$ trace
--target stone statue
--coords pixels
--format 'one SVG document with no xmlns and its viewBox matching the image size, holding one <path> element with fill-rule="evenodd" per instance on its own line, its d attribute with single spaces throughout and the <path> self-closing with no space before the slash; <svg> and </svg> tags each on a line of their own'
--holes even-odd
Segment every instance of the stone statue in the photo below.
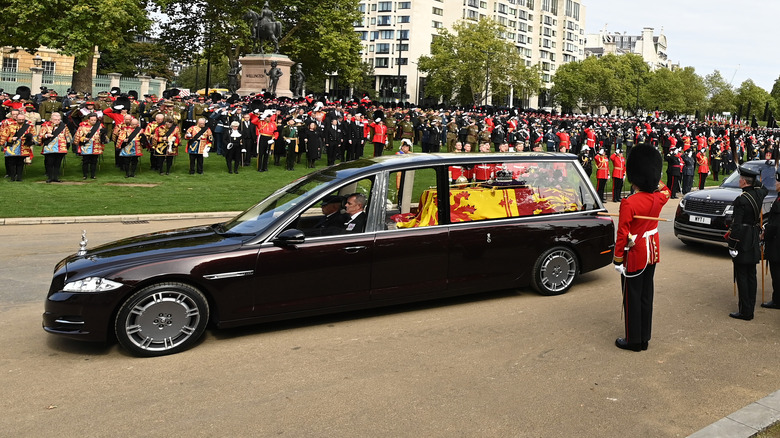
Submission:
<svg viewBox="0 0 780 438">
<path fill-rule="evenodd" d="M 283 74 L 282 70 L 278 66 L 277 61 L 271 61 L 271 70 L 264 70 L 265 75 L 268 76 L 269 86 L 268 90 L 271 94 L 275 96 L 276 92 L 277 86 L 279 79 Z"/>
<path fill-rule="evenodd" d="M 228 78 L 228 88 L 231 93 L 235 93 L 238 88 L 238 75 L 241 70 L 241 66 L 239 64 L 238 60 L 233 60 L 229 62 L 230 69 L 227 74 Z"/>
<path fill-rule="evenodd" d="M 293 77 L 295 85 L 294 84 L 293 94 L 296 99 L 303 96 L 305 85 L 305 75 L 302 70 L 302 63 L 298 63 L 297 68 L 295 72 Z"/>
<path fill-rule="evenodd" d="M 259 49 L 263 54 L 263 43 L 270 40 L 274 45 L 274 53 L 279 53 L 279 41 L 281 38 L 282 29 L 281 22 L 276 21 L 274 13 L 270 8 L 267 0 L 266 1 L 260 14 L 251 9 L 244 14 L 244 18 L 248 23 L 250 27 L 252 37 L 255 41 L 255 49 Z"/>
</svg>

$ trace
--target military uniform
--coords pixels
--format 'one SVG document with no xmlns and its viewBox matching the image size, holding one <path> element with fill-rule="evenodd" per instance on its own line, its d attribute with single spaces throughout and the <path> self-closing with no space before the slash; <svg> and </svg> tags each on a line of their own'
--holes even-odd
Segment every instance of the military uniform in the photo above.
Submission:
<svg viewBox="0 0 780 438">
<path fill-rule="evenodd" d="M 620 206 L 613 261 L 615 268 L 621 275 L 621 283 L 623 290 L 623 304 L 625 315 L 625 337 L 616 339 L 615 343 L 618 348 L 635 351 L 646 350 L 651 337 L 654 288 L 653 280 L 656 264 L 660 262 L 660 241 L 658 233 L 658 220 L 639 219 L 634 216 L 658 217 L 664 205 L 668 202 L 670 195 L 669 189 L 658 182 L 661 176 L 662 160 L 656 148 L 645 146 L 636 146 L 626 165 L 628 179 L 637 187 L 639 191 L 623 199 Z"/>
<path fill-rule="evenodd" d="M 387 127 L 387 131 L 388 143 L 385 147 L 385 149 L 390 150 L 394 150 L 394 141 L 396 134 L 397 125 L 395 116 L 392 114 L 384 119 L 385 125 Z"/>
<path fill-rule="evenodd" d="M 596 155 L 594 160 L 596 164 L 597 172 L 597 192 L 601 200 L 605 202 L 604 194 L 606 185 L 609 178 L 609 159 L 603 154 L 600 153 Z"/>
<path fill-rule="evenodd" d="M 83 179 L 87 179 L 88 174 L 92 180 L 96 178 L 96 172 L 98 157 L 103 154 L 106 141 L 106 128 L 97 120 L 94 126 L 87 121 L 81 123 L 74 136 L 74 141 L 77 146 L 77 153 L 82 156 L 82 169 Z"/>
<path fill-rule="evenodd" d="M 50 92 L 50 98 L 39 105 L 39 111 L 42 121 L 49 121 L 53 112 L 57 112 L 61 111 L 62 107 L 62 103 L 56 100 L 57 95 L 56 93 L 52 94 Z"/>
<path fill-rule="evenodd" d="M 446 126 L 447 130 L 446 138 L 447 144 L 447 152 L 455 152 L 455 145 L 458 140 L 458 127 L 457 123 L 453 117 Z"/>
<path fill-rule="evenodd" d="M 143 146 L 146 141 L 144 130 L 139 125 L 135 127 L 129 126 L 120 130 L 116 143 L 116 146 L 119 151 L 119 158 L 123 162 L 122 167 L 124 168 L 126 178 L 135 177 L 139 157 L 143 155 Z"/>
<path fill-rule="evenodd" d="M 197 174 L 203 174 L 203 162 L 204 154 L 208 153 L 213 140 L 213 135 L 210 129 L 206 126 L 202 127 L 196 125 L 191 127 L 186 131 L 185 136 L 187 143 L 186 150 L 189 156 L 190 165 L 189 174 L 194 174 L 197 166 Z"/>
<path fill-rule="evenodd" d="M 59 174 L 62 161 L 67 154 L 69 145 L 72 141 L 72 137 L 64 121 L 56 125 L 49 121 L 43 123 L 38 136 L 38 143 L 42 145 L 42 151 L 47 178 L 47 182 L 59 182 Z"/>
<path fill-rule="evenodd" d="M 763 200 L 768 191 L 763 187 L 748 186 L 742 188 L 742 194 L 733 201 L 733 216 L 732 223 L 726 236 L 733 263 L 735 280 L 739 293 L 739 310 L 730 314 L 733 318 L 748 320 L 753 318 L 756 296 L 757 281 L 756 274 L 756 265 L 760 259 L 759 239 L 761 215 Z M 739 167 L 740 176 L 751 178 L 760 178 L 759 174 L 743 167 Z"/>
<path fill-rule="evenodd" d="M 6 168 L 10 181 L 22 181 L 25 159 L 32 156 L 32 148 L 34 140 L 34 128 L 32 124 L 27 121 L 20 123 L 17 121 L 11 121 L 4 126 L 0 133 L 0 145 L 4 145 L 4 154 L 6 158 Z"/>
<path fill-rule="evenodd" d="M 767 308 L 780 309 L 780 198 L 777 198 L 772 204 L 769 213 L 767 214 L 768 220 L 764 230 L 765 257 L 768 262 L 772 280 L 773 291 L 771 300 L 766 303 L 762 303 L 761 307 Z M 777 180 L 780 181 L 780 174 L 776 174 Z"/>
<path fill-rule="evenodd" d="M 167 122 L 157 127 L 151 140 L 154 155 L 158 162 L 160 175 L 163 175 L 163 164 L 165 164 L 165 175 L 171 174 L 170 173 L 174 157 L 178 155 L 178 147 L 180 143 L 181 132 L 175 123 L 170 126 Z"/>
</svg>

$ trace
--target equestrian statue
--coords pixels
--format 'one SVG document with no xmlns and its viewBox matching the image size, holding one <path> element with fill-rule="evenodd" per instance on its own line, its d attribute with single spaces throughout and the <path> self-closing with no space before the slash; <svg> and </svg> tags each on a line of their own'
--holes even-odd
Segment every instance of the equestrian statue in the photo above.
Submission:
<svg viewBox="0 0 780 438">
<path fill-rule="evenodd" d="M 267 0 L 266 1 L 260 14 L 249 8 L 244 17 L 251 29 L 251 34 L 255 44 L 254 48 L 260 50 L 260 53 L 263 53 L 263 45 L 267 40 L 274 44 L 274 53 L 279 53 L 279 40 L 281 39 L 282 27 L 281 22 L 277 21 L 273 12 L 270 8 Z"/>
</svg>

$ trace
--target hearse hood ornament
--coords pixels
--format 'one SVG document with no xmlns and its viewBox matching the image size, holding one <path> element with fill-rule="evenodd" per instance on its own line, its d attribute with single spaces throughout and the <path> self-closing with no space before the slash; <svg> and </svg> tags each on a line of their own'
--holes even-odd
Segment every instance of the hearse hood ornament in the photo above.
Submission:
<svg viewBox="0 0 780 438">
<path fill-rule="evenodd" d="M 87 250 L 87 246 L 88 240 L 86 237 L 86 230 L 82 230 L 82 234 L 80 243 L 79 244 L 79 249 L 77 253 L 77 255 L 82 256 L 86 254 Z"/>
</svg>

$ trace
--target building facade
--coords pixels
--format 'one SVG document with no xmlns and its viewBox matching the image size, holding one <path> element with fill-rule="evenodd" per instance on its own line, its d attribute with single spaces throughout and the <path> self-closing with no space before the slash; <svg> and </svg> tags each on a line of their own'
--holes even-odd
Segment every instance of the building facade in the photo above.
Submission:
<svg viewBox="0 0 780 438">
<path fill-rule="evenodd" d="M 640 55 L 652 72 L 662 67 L 673 70 L 679 66 L 670 61 L 667 54 L 667 40 L 662 28 L 658 36 L 654 36 L 654 27 L 644 27 L 640 35 L 630 35 L 626 32 L 622 33 L 618 32 L 613 33 L 607 32 L 606 27 L 597 34 L 587 34 L 586 39 L 585 55 L 600 57 L 610 53 L 618 55 L 629 53 Z"/>
<path fill-rule="evenodd" d="M 583 59 L 585 55 L 585 7 L 580 0 L 408 0 L 394 1 L 362 0 L 359 6 L 362 18 L 354 27 L 362 43 L 362 59 L 373 67 L 375 75 L 374 83 L 378 101 L 389 102 L 432 103 L 424 99 L 425 75 L 419 72 L 416 61 L 422 56 L 430 54 L 430 46 L 440 27 L 451 29 L 458 21 L 475 22 L 482 18 L 491 18 L 503 27 L 502 37 L 513 44 L 529 66 L 538 64 L 542 70 L 545 89 L 552 86 L 551 80 L 557 68 L 564 63 Z M 547 96 L 543 93 L 539 96 L 514 96 L 513 105 L 538 108 L 547 106 Z M 330 83 L 330 93 L 336 91 Z M 491 102 L 498 105 L 510 102 Z"/>
</svg>

